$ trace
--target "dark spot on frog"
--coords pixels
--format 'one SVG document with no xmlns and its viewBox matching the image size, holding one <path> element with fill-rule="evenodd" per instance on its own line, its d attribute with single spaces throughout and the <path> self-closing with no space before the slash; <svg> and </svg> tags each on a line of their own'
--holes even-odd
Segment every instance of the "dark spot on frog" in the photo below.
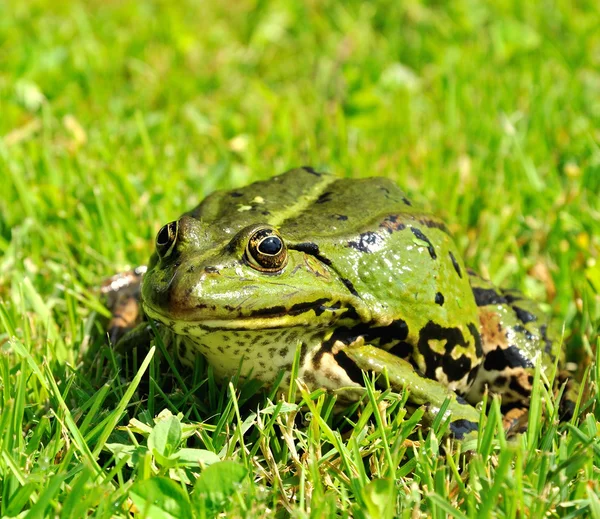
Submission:
<svg viewBox="0 0 600 519">
<path fill-rule="evenodd" d="M 478 423 L 470 421 L 466 419 L 458 419 L 450 422 L 449 427 L 451 433 L 456 439 L 460 440 L 464 438 L 467 433 L 478 430 Z"/>
<path fill-rule="evenodd" d="M 391 347 L 388 351 L 389 353 L 395 356 L 403 359 L 407 359 L 412 356 L 413 351 L 413 347 L 409 342 L 401 341 Z"/>
<path fill-rule="evenodd" d="M 405 205 L 412 206 L 412 204 L 409 199 L 405 198 L 407 197 L 402 197 L 402 200 Z"/>
<path fill-rule="evenodd" d="M 433 246 L 431 242 L 427 237 L 427 236 L 422 233 L 422 231 L 416 228 L 412 227 L 409 228 L 417 239 L 426 243 L 427 243 L 427 245 L 428 251 L 432 259 L 436 259 L 437 255 Z"/>
<path fill-rule="evenodd" d="M 234 198 L 238 198 L 243 196 L 243 193 L 238 192 L 234 191 L 233 190 L 230 194 L 230 196 Z"/>
<path fill-rule="evenodd" d="M 333 192 L 328 191 L 320 195 L 316 201 L 316 204 L 321 204 L 329 202 L 332 198 Z"/>
<path fill-rule="evenodd" d="M 211 274 L 219 274 L 219 271 L 217 267 L 211 266 L 206 266 L 204 269 L 205 272 Z"/>
<path fill-rule="evenodd" d="M 507 348 L 501 348 L 499 347 L 494 350 L 490 351 L 486 354 L 483 367 L 488 371 L 502 371 L 507 368 L 528 367 L 533 367 L 531 360 L 523 356 L 522 351 L 516 346 L 512 345 Z"/>
<path fill-rule="evenodd" d="M 509 385 L 509 389 L 510 389 L 523 396 L 529 396 L 531 392 L 531 390 L 527 388 L 524 388 L 519 382 L 517 378 L 511 377 L 511 379 Z"/>
<path fill-rule="evenodd" d="M 322 174 L 316 171 L 311 167 L 309 166 L 303 166 L 302 169 L 307 172 L 311 174 L 319 177 L 323 175 Z"/>
<path fill-rule="evenodd" d="M 195 269 L 195 265 L 190 265 L 187 270 L 188 273 L 192 273 Z"/>
<path fill-rule="evenodd" d="M 516 301 L 522 300 L 523 298 L 521 295 L 517 294 L 512 294 L 504 293 L 504 296 L 508 304 L 511 304 Z"/>
<path fill-rule="evenodd" d="M 334 355 L 334 359 L 352 381 L 360 385 L 364 385 L 364 380 L 362 372 L 350 358 L 346 354 L 344 351 L 339 351 Z"/>
<path fill-rule="evenodd" d="M 441 292 L 437 292 L 435 296 L 435 303 L 441 306 L 443 306 L 445 300 L 443 295 Z"/>
<path fill-rule="evenodd" d="M 336 219 L 342 221 L 346 221 L 348 220 L 348 216 L 340 214 L 335 214 L 331 216 Z"/>
<path fill-rule="evenodd" d="M 521 325 L 515 325 L 514 327 L 513 325 L 513 330 L 524 335 L 526 339 L 532 341 L 536 339 L 536 336 L 531 332 Z"/>
<path fill-rule="evenodd" d="M 185 358 L 187 355 L 187 351 L 185 343 L 182 341 L 180 341 L 178 351 L 180 359 L 181 358 Z"/>
<path fill-rule="evenodd" d="M 352 294 L 357 297 L 360 297 L 358 293 L 353 285 L 351 281 L 345 278 L 339 278 L 349 291 Z"/>
<path fill-rule="evenodd" d="M 402 230 L 406 228 L 405 224 L 402 220 L 400 215 L 393 214 L 385 217 L 379 227 L 386 230 L 390 234 L 394 233 L 393 232 Z"/>
<path fill-rule="evenodd" d="M 553 346 L 552 340 L 547 336 L 547 325 L 545 324 L 540 326 L 539 331 L 540 331 L 541 339 L 544 341 L 545 345 L 544 351 L 549 354 L 552 354 Z M 553 360 L 554 359 L 554 355 L 552 355 Z"/>
<path fill-rule="evenodd" d="M 504 376 L 497 376 L 493 382 L 493 386 L 497 388 L 501 388 L 504 387 L 507 381 L 507 378 Z"/>
<path fill-rule="evenodd" d="M 380 346 L 394 341 L 404 341 L 408 335 L 408 324 L 404 321 L 399 319 L 386 326 L 373 326 L 367 323 L 362 323 L 352 327 L 340 327 L 336 329 L 329 339 L 323 342 L 320 349 L 315 354 L 313 360 L 314 365 L 318 370 L 323 354 L 330 352 L 334 344 L 339 341 L 345 344 L 352 344 L 358 337 L 363 337 L 366 344 Z"/>
<path fill-rule="evenodd" d="M 506 304 L 507 302 L 505 297 L 497 292 L 493 289 L 486 289 L 477 287 L 473 287 L 472 289 L 475 299 L 477 306 L 483 306 L 501 304 Z"/>
<path fill-rule="evenodd" d="M 461 279 L 462 277 L 462 273 L 459 265 L 455 257 L 452 252 L 449 252 L 449 256 L 452 262 L 454 268 Z"/>
<path fill-rule="evenodd" d="M 457 346 L 467 346 L 467 342 L 464 337 L 460 329 L 455 327 L 444 327 L 430 320 L 421 330 L 419 335 L 418 348 L 425 360 L 426 366 L 426 370 L 425 374 L 428 378 L 437 379 L 436 372 L 437 368 L 441 368 L 449 381 L 456 381 L 461 379 L 471 371 L 472 367 L 471 358 L 465 355 L 454 358 L 452 354 Z M 443 354 L 433 350 L 428 342 L 432 340 L 441 341 L 445 340 L 444 350 Z M 476 349 L 481 349 L 481 345 L 477 346 L 477 338 L 479 335 L 474 327 L 469 329 L 474 336 L 476 345 Z"/>
<path fill-rule="evenodd" d="M 279 355 L 283 358 L 284 358 L 288 355 L 289 351 L 288 347 L 284 347 L 279 350 Z"/>
<path fill-rule="evenodd" d="M 262 212 L 261 214 L 263 214 L 261 215 L 268 216 L 272 214 L 267 210 L 263 211 Z"/>
<path fill-rule="evenodd" d="M 516 306 L 512 307 L 517 317 L 521 322 L 525 324 L 537 320 L 537 317 L 533 314 L 523 309 Z"/>
<path fill-rule="evenodd" d="M 456 397 L 456 402 L 462 405 L 469 405 L 468 403 L 462 396 L 458 395 Z"/>
<path fill-rule="evenodd" d="M 348 246 L 362 252 L 366 253 L 370 253 L 380 248 L 383 240 L 381 236 L 376 233 L 371 231 L 367 231 L 359 236 L 357 241 L 349 241 Z"/>
<path fill-rule="evenodd" d="M 382 346 L 394 341 L 405 341 L 408 336 L 408 325 L 403 319 L 399 319 L 394 321 L 386 327 L 381 328 L 385 332 L 377 333 L 376 338 L 379 338 L 379 345 Z M 373 328 L 370 330 L 379 330 L 379 328 Z"/>
<path fill-rule="evenodd" d="M 481 336 L 478 329 L 473 323 L 469 323 L 468 328 L 475 341 L 475 351 L 477 358 L 481 358 L 483 355 L 483 348 Z"/>
</svg>

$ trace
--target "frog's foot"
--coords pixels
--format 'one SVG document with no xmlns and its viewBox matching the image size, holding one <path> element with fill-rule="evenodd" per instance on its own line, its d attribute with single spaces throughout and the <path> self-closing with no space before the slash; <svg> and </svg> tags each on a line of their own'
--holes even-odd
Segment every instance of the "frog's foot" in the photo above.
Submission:
<svg viewBox="0 0 600 519">
<path fill-rule="evenodd" d="M 146 266 L 140 266 L 135 269 L 115 275 L 107 280 L 103 285 L 100 292 L 106 297 L 107 306 L 112 313 L 112 317 L 109 323 L 107 331 L 112 344 L 116 344 L 126 333 L 134 328 L 141 322 L 140 295 L 140 289 L 142 277 L 146 270 Z"/>
<path fill-rule="evenodd" d="M 466 440 L 475 439 L 477 435 L 480 413 L 462 398 L 440 382 L 425 377 L 417 371 L 410 363 L 379 348 L 358 343 L 347 346 L 342 351 L 357 367 L 365 371 L 371 371 L 378 374 L 386 371 L 391 386 L 397 390 L 406 390 L 410 392 L 409 401 L 413 404 L 425 406 L 425 418 L 428 422 L 432 422 L 447 399 L 452 398 L 446 412 L 450 418 L 449 429 L 449 435 L 459 440 Z"/>
</svg>

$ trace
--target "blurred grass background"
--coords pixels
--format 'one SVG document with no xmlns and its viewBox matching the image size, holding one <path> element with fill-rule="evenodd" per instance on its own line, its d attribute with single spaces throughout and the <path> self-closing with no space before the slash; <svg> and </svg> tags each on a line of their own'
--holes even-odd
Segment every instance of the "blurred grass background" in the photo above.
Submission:
<svg viewBox="0 0 600 519">
<path fill-rule="evenodd" d="M 214 189 L 235 187 L 306 163 L 348 177 L 380 175 L 394 179 L 415 200 L 446 219 L 457 236 L 468 263 L 498 283 L 518 286 L 530 295 L 546 301 L 566 327 L 571 357 L 588 365 L 600 318 L 600 9 L 595 1 L 482 2 L 459 0 L 449 2 L 393 1 L 362 2 L 304 1 L 173 2 L 8 0 L 0 3 L 0 296 L 4 306 L 4 341 L 13 334 L 26 339 L 33 363 L 78 366 L 100 313 L 106 315 L 94 291 L 107 275 L 146 262 L 159 226 L 188 210 Z M 6 391 L 4 400 L 24 403 L 24 430 L 34 426 L 45 392 L 33 386 L 18 396 Z M 20 365 L 5 346 L 4 387 L 14 386 Z M 68 404 L 76 410 L 93 390 L 86 387 Z"/>
</svg>

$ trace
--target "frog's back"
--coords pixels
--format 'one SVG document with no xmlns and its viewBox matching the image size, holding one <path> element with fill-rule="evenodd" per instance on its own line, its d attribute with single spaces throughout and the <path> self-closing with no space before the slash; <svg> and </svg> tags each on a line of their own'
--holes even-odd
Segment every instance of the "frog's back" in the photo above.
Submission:
<svg viewBox="0 0 600 519">
<path fill-rule="evenodd" d="M 359 179 L 342 178 L 316 171 L 308 166 L 291 170 L 283 174 L 230 191 L 218 191 L 209 196 L 187 215 L 210 222 L 215 228 L 225 232 L 228 236 L 249 225 L 264 224 L 275 226 L 292 241 L 301 241 L 323 237 L 349 235 L 371 226 L 372 222 L 381 221 L 385 215 L 402 213 L 419 215 L 423 213 L 414 208 L 404 193 L 389 179 L 378 177 Z"/>
</svg>

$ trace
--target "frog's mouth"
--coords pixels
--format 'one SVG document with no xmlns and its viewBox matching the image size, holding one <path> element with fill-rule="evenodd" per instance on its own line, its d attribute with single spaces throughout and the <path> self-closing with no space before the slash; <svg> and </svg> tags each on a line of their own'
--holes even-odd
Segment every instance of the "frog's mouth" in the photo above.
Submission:
<svg viewBox="0 0 600 519">
<path fill-rule="evenodd" d="M 231 317 L 219 317 L 207 316 L 203 318 L 196 316 L 183 317 L 166 315 L 144 303 L 144 310 L 149 317 L 164 324 L 178 333 L 190 334 L 224 330 L 235 330 L 240 331 L 249 330 L 285 328 L 289 327 L 302 326 L 320 327 L 328 325 L 344 317 L 351 317 L 356 318 L 356 310 L 351 306 L 344 305 L 338 301 L 331 301 L 327 299 L 320 299 L 310 302 L 298 303 L 288 308 L 281 306 L 270 308 L 261 309 L 247 315 L 232 314 Z"/>
</svg>

